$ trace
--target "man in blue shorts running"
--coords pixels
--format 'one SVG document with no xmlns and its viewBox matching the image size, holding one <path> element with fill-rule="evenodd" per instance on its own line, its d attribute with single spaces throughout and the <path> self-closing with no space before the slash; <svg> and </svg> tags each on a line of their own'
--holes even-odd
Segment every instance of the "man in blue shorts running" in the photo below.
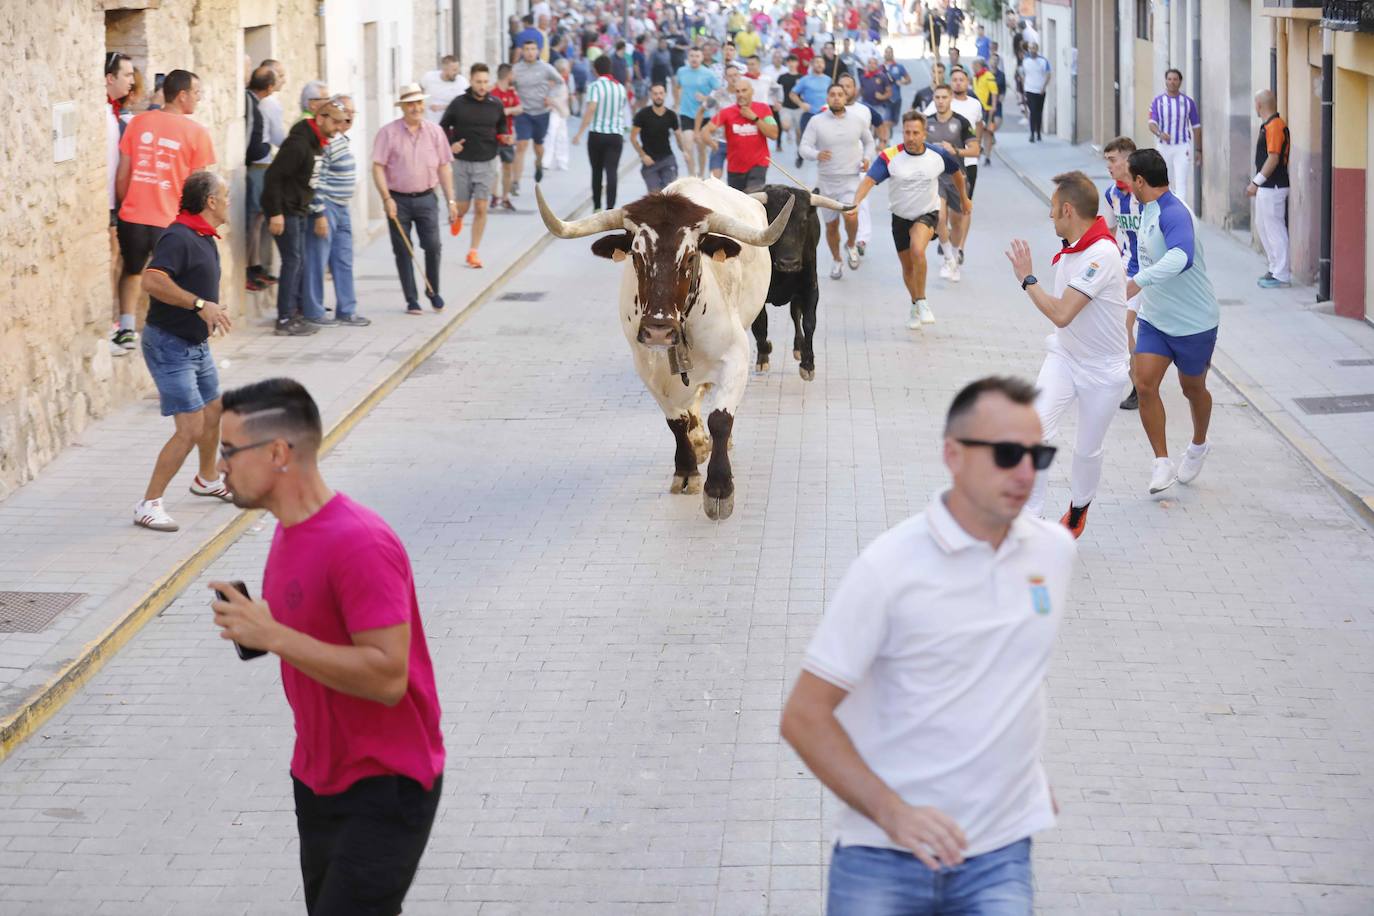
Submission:
<svg viewBox="0 0 1374 916">
<path fill-rule="evenodd" d="M 1140 417 L 1155 456 L 1149 487 L 1151 495 L 1165 490 L 1175 482 L 1189 483 L 1197 477 L 1210 450 L 1207 435 L 1213 403 L 1205 382 L 1216 341 L 1220 309 L 1207 273 L 1194 215 L 1183 201 L 1170 192 L 1167 165 L 1158 150 L 1144 149 L 1130 154 L 1129 165 L 1133 193 L 1143 206 L 1137 240 L 1139 271 L 1127 284 L 1127 300 L 1139 294 L 1134 369 Z M 1192 441 L 1177 469 L 1169 457 L 1166 440 L 1165 409 L 1158 389 L 1170 364 L 1176 365 L 1181 388 L 1189 403 L 1193 424 Z"/>
</svg>

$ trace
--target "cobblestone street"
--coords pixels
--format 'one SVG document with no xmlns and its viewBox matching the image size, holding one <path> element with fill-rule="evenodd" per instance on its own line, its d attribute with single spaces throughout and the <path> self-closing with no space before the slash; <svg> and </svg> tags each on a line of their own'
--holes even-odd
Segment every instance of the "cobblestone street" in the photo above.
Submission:
<svg viewBox="0 0 1374 916">
<path fill-rule="evenodd" d="M 1010 227 L 1030 241 L 1042 277 L 1056 245 L 1044 205 L 1004 167 L 983 169 L 963 283 L 931 280 L 936 325 L 911 333 L 882 191 L 873 194 L 873 235 L 861 270 L 822 284 L 815 382 L 799 378 L 784 311 L 772 309 L 773 368 L 752 378 L 734 429 L 735 516 L 720 524 L 704 518 L 699 496 L 671 496 L 672 435 L 634 373 L 613 301 L 621 267 L 591 256 L 588 241 L 556 242 L 506 287 L 542 299 L 488 301 L 325 460 L 329 483 L 382 513 L 410 548 L 437 675 L 449 761 L 438 821 L 405 914 L 819 914 L 833 799 L 778 739 L 779 710 L 829 593 L 863 544 L 924 505 L 948 480 L 939 455 L 943 413 L 956 389 L 979 375 L 1004 371 L 1034 378 L 1050 326 L 1019 291 L 1003 256 Z M 1036 838 L 1037 911 L 1049 914 L 1374 913 L 1374 746 L 1374 535 L 1235 392 L 1214 379 L 1213 455 L 1196 483 L 1147 497 L 1150 453 L 1134 412 L 1116 417 L 1050 680 L 1048 768 L 1063 810 L 1058 827 Z M 275 662 L 241 662 L 212 626 L 205 581 L 242 577 L 256 595 L 273 523 L 255 526 L 0 768 L 0 911 L 9 916 L 303 913 L 289 773 L 292 727 Z M 1166 382 L 1171 444 L 1183 449 L 1187 413 L 1172 376 Z M 1049 509 L 1056 517 L 1067 497 L 1067 448 L 1052 473 Z M 622 184 L 624 201 L 643 193 L 637 174 Z"/>
</svg>

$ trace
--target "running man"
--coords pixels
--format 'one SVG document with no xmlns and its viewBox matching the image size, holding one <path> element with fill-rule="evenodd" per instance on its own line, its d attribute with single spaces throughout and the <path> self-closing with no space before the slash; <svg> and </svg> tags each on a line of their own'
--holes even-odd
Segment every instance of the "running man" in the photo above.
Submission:
<svg viewBox="0 0 1374 916">
<path fill-rule="evenodd" d="M 455 157 L 453 175 L 457 204 L 457 218 L 450 224 L 454 235 L 461 231 L 464 218 L 470 208 L 474 210 L 470 247 L 465 262 L 469 268 L 482 269 L 479 251 L 487 220 L 489 203 L 500 181 L 499 138 L 506 128 L 507 118 L 502 102 L 490 94 L 492 77 L 486 64 L 474 63 L 470 70 L 468 88 L 447 105 L 439 122 L 445 133 Z"/>
<path fill-rule="evenodd" d="M 961 174 L 969 189 L 967 157 L 971 155 L 976 163 L 979 150 L 975 123 L 952 108 L 953 93 L 949 85 L 940 85 L 935 88 L 932 107 L 927 120 L 927 134 L 929 142 L 953 156 L 961 165 Z M 939 276 L 952 282 L 960 282 L 961 253 L 966 226 L 963 200 L 969 199 L 961 186 L 958 190 L 952 179 L 945 177 L 940 180 L 940 207 L 937 234 L 940 240 L 939 253 L 944 256 Z"/>
<path fill-rule="evenodd" d="M 1115 225 L 1115 234 L 1120 247 L 1122 263 L 1128 280 L 1134 278 L 1139 269 L 1137 237 L 1141 221 L 1141 205 L 1132 192 L 1129 158 L 1136 150 L 1135 141 L 1123 136 L 1109 141 L 1104 148 L 1104 158 L 1114 184 L 1105 190 L 1104 198 Z M 1131 353 L 1135 348 L 1135 326 L 1138 308 L 1138 296 L 1127 300 L 1127 329 Z M 1138 410 L 1138 395 L 1133 383 L 1130 394 L 1118 405 L 1125 410 Z"/>
<path fill-rule="evenodd" d="M 670 139 L 676 137 L 679 147 L 686 157 L 688 149 L 681 130 L 677 113 L 666 107 L 666 88 L 656 82 L 650 89 L 650 105 L 640 109 L 634 116 L 630 133 L 630 143 L 641 161 L 641 175 L 649 193 L 659 192 L 678 177 L 677 163 L 671 148 Z"/>
<path fill-rule="evenodd" d="M 715 75 L 702 65 L 703 51 L 695 46 L 688 51 L 688 61 L 686 66 L 679 68 L 674 78 L 674 109 L 679 113 L 687 174 L 706 177 L 709 146 L 697 140 L 695 122 L 698 110 L 720 84 Z"/>
<path fill-rule="evenodd" d="M 983 109 L 983 115 L 979 131 L 980 152 L 986 165 L 991 163 L 991 151 L 995 143 L 995 133 L 997 126 L 994 122 L 996 112 L 1000 104 L 1000 91 L 996 77 L 984 58 L 980 57 L 973 61 L 974 71 L 973 92 Z"/>
<path fill-rule="evenodd" d="M 1084 531 L 1088 510 L 1100 483 L 1105 438 L 1111 421 L 1117 412 L 1119 394 L 1129 375 L 1129 355 L 1126 328 L 1126 276 L 1109 223 L 1099 215 L 1097 188 L 1083 172 L 1075 171 L 1055 176 L 1050 215 L 1056 236 L 1067 244 L 1052 259 L 1057 267 L 1052 292 L 1039 283 L 1034 274 L 1029 244 L 1015 238 L 1006 254 L 1018 282 L 1034 304 L 1057 328 L 1046 340 L 1047 353 L 1036 383 L 1036 407 L 1043 429 L 1043 442 L 1054 442 L 1063 417 L 1071 404 L 1077 405 L 1077 431 L 1071 474 L 1071 500 L 1061 521 L 1077 539 Z M 1040 518 L 1048 485 L 1048 473 L 1039 473 L 1024 511 Z"/>
<path fill-rule="evenodd" d="M 703 132 L 703 138 L 714 150 L 719 145 L 712 134 L 717 127 L 722 127 L 726 142 L 726 180 L 730 187 L 746 193 L 762 190 L 770 160 L 769 140 L 775 140 L 779 135 L 779 128 L 769 105 L 753 100 L 754 82 L 741 78 L 735 81 L 735 104 L 724 108 L 717 112 Z"/>
<path fill-rule="evenodd" d="M 810 120 L 799 147 L 803 158 L 817 161 L 818 193 L 844 203 L 853 201 L 858 190 L 860 178 L 874 158 L 876 150 L 870 122 L 865 112 L 848 110 L 845 89 L 835 83 L 829 89 L 826 109 Z M 830 278 L 836 281 L 843 276 L 839 232 L 840 211 L 819 208 L 833 260 Z M 849 270 L 858 270 L 860 262 L 856 239 L 858 228 L 858 210 L 850 209 L 842 213 L 847 240 L 846 251 Z"/>
<path fill-rule="evenodd" d="M 824 109 L 832 81 L 825 71 L 825 61 L 818 57 L 812 59 L 810 73 L 799 79 L 789 93 L 788 98 L 801 109 L 799 130 L 803 135 L 811 118 Z M 803 162 L 802 157 L 798 151 L 795 164 L 800 168 Z"/>
<path fill-rule="evenodd" d="M 915 330 L 936 320 L 926 300 L 927 246 L 934 234 L 939 217 L 939 177 L 945 175 L 950 176 L 968 208 L 972 206 L 965 193 L 964 178 L 957 159 L 939 147 L 926 144 L 926 117 L 917 111 L 907 111 L 902 118 L 903 144 L 881 152 L 860 182 L 854 201 L 857 207 L 875 186 L 891 178 L 893 183 L 889 190 L 889 204 L 892 215 L 892 235 L 902 268 L 903 280 L 912 300 L 907 328 Z"/>
<path fill-rule="evenodd" d="M 951 66 L 949 87 L 951 92 L 950 108 L 973 126 L 976 141 L 979 127 L 984 119 L 984 110 L 980 101 L 969 93 L 970 84 L 968 74 L 962 67 Z M 956 249 L 957 266 L 964 264 L 964 245 L 971 226 L 971 213 L 958 214 L 952 221 L 957 224 Z M 963 162 L 969 198 L 973 199 L 977 180 L 980 148 L 970 153 L 964 153 Z M 953 270 L 953 279 L 957 280 L 958 270 Z M 934 111 L 933 106 L 925 112 L 929 115 Z"/>
<path fill-rule="evenodd" d="M 1129 161 L 1133 192 L 1143 207 L 1138 239 L 1139 271 L 1127 286 L 1128 297 L 1141 295 L 1133 371 L 1138 393 L 1140 418 L 1155 456 L 1148 492 L 1162 492 L 1176 481 L 1187 484 L 1197 477 L 1211 448 L 1207 438 L 1213 402 L 1205 382 L 1216 342 L 1220 308 L 1206 271 L 1202 246 L 1191 209 L 1170 191 L 1168 167 L 1159 151 L 1147 148 L 1131 154 Z M 1176 470 L 1167 452 L 1165 409 L 1158 389 L 1171 362 L 1177 369 L 1180 386 L 1189 403 L 1193 427 L 1192 441 Z"/>
</svg>

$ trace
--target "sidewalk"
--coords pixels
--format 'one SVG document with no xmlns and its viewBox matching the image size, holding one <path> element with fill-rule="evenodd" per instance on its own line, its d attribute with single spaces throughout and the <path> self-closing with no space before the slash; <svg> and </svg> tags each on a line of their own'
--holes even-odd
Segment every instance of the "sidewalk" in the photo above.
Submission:
<svg viewBox="0 0 1374 916">
<path fill-rule="evenodd" d="M 142 496 L 156 453 L 172 432 L 170 421 L 161 417 L 155 392 L 98 420 L 34 479 L 0 503 L 0 628 L 0 703 L 0 761 L 58 708 L 102 663 L 162 608 L 244 530 L 266 524 L 260 512 L 242 512 L 228 504 L 192 496 L 187 489 L 195 469 L 194 453 L 166 492 L 166 505 L 182 530 L 166 535 L 133 526 L 131 509 Z M 438 346 L 463 320 L 466 312 L 550 239 L 537 214 L 532 177 L 526 174 L 516 214 L 491 215 L 481 248 L 485 269 L 465 267 L 472 215 L 458 239 L 445 232 L 440 290 L 448 304 L 443 315 L 406 316 L 388 236 L 384 231 L 357 253 L 354 264 L 360 313 L 374 321 L 368 328 L 326 328 L 305 339 L 273 336 L 273 310 L 257 319 L 242 319 L 230 336 L 213 344 L 224 389 L 274 375 L 289 374 L 308 386 L 323 412 L 327 449 Z M 569 171 L 546 171 L 543 189 L 553 209 L 565 217 L 590 212 L 589 165 L 582 147 L 572 148 Z M 38 632 L 10 632 L 4 621 L 27 608 L 24 597 L 6 596 L 5 591 L 33 592 L 37 600 L 73 602 Z M 642 192 L 633 155 L 622 158 L 622 198 L 628 200 Z M 547 305 L 557 309 L 556 292 Z"/>
<path fill-rule="evenodd" d="M 1351 410 L 1355 405 L 1337 400 L 1374 393 L 1374 325 L 1335 316 L 1329 303 L 1317 304 L 1313 286 L 1298 286 L 1285 290 L 1262 290 L 1254 282 L 1266 269 L 1263 256 L 1235 234 L 1204 224 L 1202 233 L 1210 276 L 1222 308 L 1219 341 L 1212 368 L 1228 382 L 1302 455 L 1365 520 L 1374 523 L 1374 412 Z M 994 148 L 1000 165 L 1008 166 L 1048 203 L 1054 174 L 1081 168 L 1102 188 L 1110 181 L 1104 162 L 1093 148 L 1051 137 L 1033 147 L 1011 112 Z M 1325 399 L 1307 408 L 1334 412 L 1308 412 L 1302 402 L 1315 398 Z"/>
</svg>

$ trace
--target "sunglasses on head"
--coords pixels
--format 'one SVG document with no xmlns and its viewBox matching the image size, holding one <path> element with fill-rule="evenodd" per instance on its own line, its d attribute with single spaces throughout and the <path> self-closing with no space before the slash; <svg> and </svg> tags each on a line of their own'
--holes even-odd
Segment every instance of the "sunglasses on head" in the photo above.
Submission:
<svg viewBox="0 0 1374 916">
<path fill-rule="evenodd" d="M 1030 453 L 1034 469 L 1038 471 L 1046 470 L 1052 462 L 1057 450 L 1055 446 L 1041 445 L 1026 446 L 1015 442 L 994 442 L 962 438 L 957 440 L 961 445 L 987 447 L 992 448 L 994 463 L 1001 469 L 1011 469 L 1017 467 L 1026 455 Z"/>
</svg>

